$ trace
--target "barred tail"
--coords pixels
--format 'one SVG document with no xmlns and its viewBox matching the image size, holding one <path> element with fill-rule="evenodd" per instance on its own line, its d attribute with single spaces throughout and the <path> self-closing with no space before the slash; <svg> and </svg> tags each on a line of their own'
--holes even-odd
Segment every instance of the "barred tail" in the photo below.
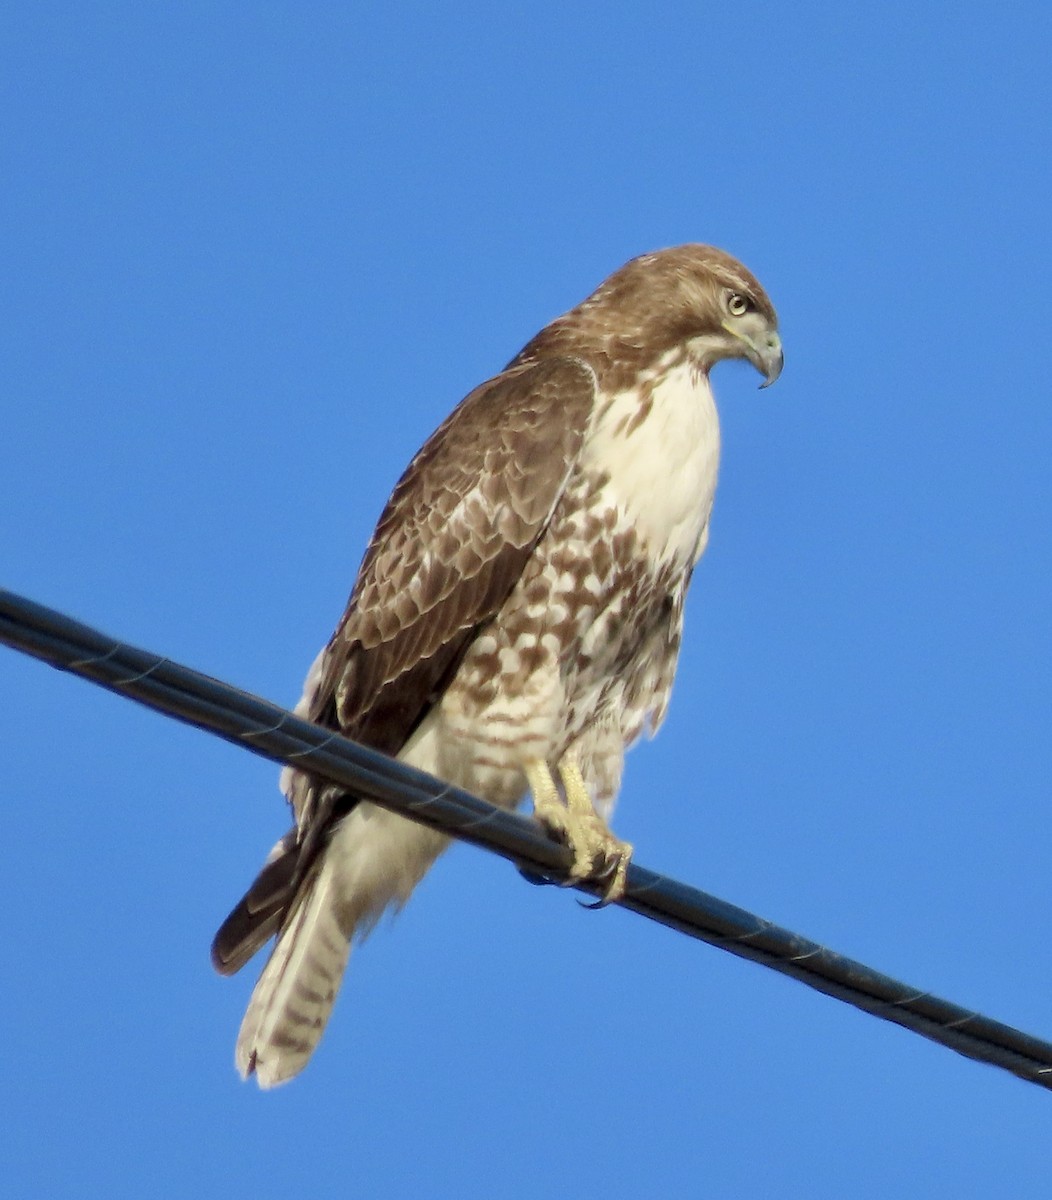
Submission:
<svg viewBox="0 0 1052 1200">
<path fill-rule="evenodd" d="M 291 1079 L 305 1066 L 322 1035 L 344 974 L 355 935 L 364 936 L 386 909 L 400 907 L 449 841 L 441 834 L 363 801 L 339 824 L 288 901 L 288 883 L 297 879 L 294 838 L 288 837 L 278 844 L 253 887 L 220 929 L 212 948 L 217 969 L 228 973 L 238 969 L 280 923 L 278 941 L 253 992 L 237 1041 L 235 1061 L 244 1078 L 254 1073 L 260 1086 L 267 1089 Z"/>
<path fill-rule="evenodd" d="M 306 1064 L 325 1028 L 348 961 L 353 929 L 345 930 L 339 921 L 333 894 L 335 869 L 328 850 L 319 861 L 319 868 L 305 883 L 292 916 L 284 928 L 254 990 L 239 1033 L 235 1053 L 235 1062 L 244 1079 L 254 1073 L 261 1088 L 273 1087 L 295 1076 Z"/>
</svg>

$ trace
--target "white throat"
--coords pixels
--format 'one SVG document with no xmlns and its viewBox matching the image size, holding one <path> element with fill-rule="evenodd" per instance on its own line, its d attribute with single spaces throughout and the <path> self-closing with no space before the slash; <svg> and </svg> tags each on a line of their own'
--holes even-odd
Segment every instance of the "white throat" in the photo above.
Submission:
<svg viewBox="0 0 1052 1200">
<path fill-rule="evenodd" d="M 674 563 L 679 571 L 695 563 L 703 548 L 717 480 L 720 449 L 719 421 L 707 373 L 686 360 L 662 373 L 657 383 L 646 381 L 599 404 L 597 422 L 592 436 L 586 440 L 583 463 L 609 474 L 608 498 L 660 561 Z"/>
</svg>

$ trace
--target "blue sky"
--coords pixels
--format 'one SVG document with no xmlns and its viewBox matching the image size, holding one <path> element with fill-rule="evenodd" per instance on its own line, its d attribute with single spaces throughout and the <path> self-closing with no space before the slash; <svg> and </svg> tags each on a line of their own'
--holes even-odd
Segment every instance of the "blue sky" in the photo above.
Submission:
<svg viewBox="0 0 1052 1200">
<path fill-rule="evenodd" d="M 739 255 L 763 281 L 781 314 L 787 369 L 773 390 L 733 364 L 713 373 L 726 442 L 710 550 L 695 577 L 676 695 L 660 738 L 632 752 L 615 824 L 645 865 L 682 878 L 890 973 L 1044 1037 L 1052 1036 L 1052 842 L 1049 302 L 1050 9 L 1042 5 L 665 4 L 486 6 L 276 4 L 54 5 L 11 1 L 0 17 L 5 144 L 0 188 L 3 583 L 103 629 L 288 704 L 340 612 L 378 509 L 411 453 L 458 399 L 632 254 L 687 240 L 713 241 Z M 268 1096 L 236 1079 L 232 1042 L 256 969 L 222 981 L 208 967 L 210 935 L 287 821 L 271 765 L 0 649 L 0 726 L 7 818 L 0 887 L 5 919 L 0 1167 L 9 1195 L 440 1196 L 1047 1196 L 1049 1094 L 622 911 L 583 912 L 567 893 L 527 887 L 504 862 L 460 846 L 429 877 L 405 912 L 357 951 L 329 1033 L 305 1076 Z"/>
</svg>

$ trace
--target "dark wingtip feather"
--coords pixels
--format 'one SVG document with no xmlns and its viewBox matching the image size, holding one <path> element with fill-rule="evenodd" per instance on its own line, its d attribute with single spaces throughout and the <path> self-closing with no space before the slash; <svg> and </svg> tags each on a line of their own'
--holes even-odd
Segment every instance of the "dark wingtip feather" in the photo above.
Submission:
<svg viewBox="0 0 1052 1200">
<path fill-rule="evenodd" d="M 234 974 L 277 932 L 294 897 L 299 878 L 299 843 L 294 829 L 281 840 L 249 889 L 221 925 L 214 938 L 211 949 L 211 961 L 216 971 L 224 975 Z"/>
<path fill-rule="evenodd" d="M 248 913 L 242 901 L 229 915 L 215 935 L 211 949 L 211 959 L 214 969 L 220 974 L 231 975 L 240 970 L 254 955 L 279 929 L 285 913 L 285 905 L 265 913 Z"/>
</svg>

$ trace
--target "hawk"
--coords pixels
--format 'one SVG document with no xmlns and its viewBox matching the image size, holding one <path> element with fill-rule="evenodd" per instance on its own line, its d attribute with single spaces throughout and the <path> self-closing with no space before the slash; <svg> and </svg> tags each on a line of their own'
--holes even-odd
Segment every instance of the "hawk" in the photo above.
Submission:
<svg viewBox="0 0 1052 1200">
<path fill-rule="evenodd" d="M 392 493 L 366 551 L 345 613 L 308 675 L 297 713 L 509 809 L 531 793 L 535 818 L 574 853 L 573 878 L 600 881 L 607 901 L 622 895 L 631 848 L 606 825 L 620 784 L 625 749 L 646 730 L 656 731 L 666 711 L 680 645 L 686 589 L 707 542 L 721 439 L 708 373 L 722 359 L 748 359 L 771 384 L 784 363 L 775 312 L 763 288 L 741 262 L 711 246 L 689 244 L 637 257 L 611 275 L 591 296 L 543 329 L 501 372 L 469 394 L 417 453 Z M 275 846 L 256 881 L 217 932 L 211 955 L 220 973 L 235 973 L 275 934 L 278 939 L 251 997 L 237 1043 L 236 1066 L 265 1088 L 287 1081 L 305 1066 L 327 1023 L 355 938 L 364 936 L 387 909 L 399 909 L 449 841 L 441 834 L 288 767 L 281 778 L 296 824 Z"/>
</svg>

